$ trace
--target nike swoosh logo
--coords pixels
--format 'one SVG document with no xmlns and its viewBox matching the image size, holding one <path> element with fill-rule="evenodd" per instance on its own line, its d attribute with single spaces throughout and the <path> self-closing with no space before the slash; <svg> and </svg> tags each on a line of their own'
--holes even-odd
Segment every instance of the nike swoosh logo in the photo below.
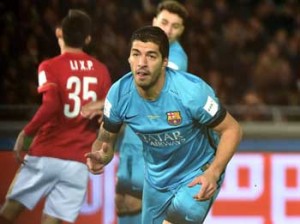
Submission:
<svg viewBox="0 0 300 224">
<path fill-rule="evenodd" d="M 127 116 L 129 115 L 125 115 L 125 119 L 128 119 L 126 120 L 131 119 L 137 117 L 139 115 L 131 115 Z"/>
</svg>

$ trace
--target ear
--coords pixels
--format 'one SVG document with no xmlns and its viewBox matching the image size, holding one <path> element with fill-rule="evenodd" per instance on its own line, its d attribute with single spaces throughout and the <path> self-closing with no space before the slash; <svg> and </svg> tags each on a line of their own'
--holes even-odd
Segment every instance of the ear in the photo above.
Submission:
<svg viewBox="0 0 300 224">
<path fill-rule="evenodd" d="M 62 29 L 58 27 L 59 28 L 56 28 L 55 32 L 56 36 L 58 39 L 63 37 Z"/>
<path fill-rule="evenodd" d="M 166 68 L 168 64 L 168 58 L 164 58 L 163 61 L 163 67 Z"/>
<path fill-rule="evenodd" d="M 87 45 L 91 42 L 91 38 L 92 39 L 90 35 L 88 36 L 87 36 L 85 40 L 85 44 Z"/>
<path fill-rule="evenodd" d="M 179 35 L 182 35 L 183 31 L 184 33 L 185 28 L 184 24 L 183 26 L 182 24 L 181 34 Z"/>
</svg>

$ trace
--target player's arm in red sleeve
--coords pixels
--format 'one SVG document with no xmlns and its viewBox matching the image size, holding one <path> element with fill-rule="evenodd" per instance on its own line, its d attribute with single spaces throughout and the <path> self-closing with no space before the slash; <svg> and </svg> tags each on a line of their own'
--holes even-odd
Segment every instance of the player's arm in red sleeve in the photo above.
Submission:
<svg viewBox="0 0 300 224">
<path fill-rule="evenodd" d="M 32 119 L 19 134 L 16 140 L 16 142 L 13 149 L 16 159 L 18 162 L 23 163 L 24 161 L 21 153 L 24 148 L 25 138 L 27 136 L 33 136 L 38 131 L 40 127 L 50 119 L 52 119 L 57 113 L 60 109 L 61 105 L 57 88 L 54 84 L 50 84 L 50 85 L 45 86 L 46 88 L 40 90 L 43 92 L 43 97 L 42 104 L 37 111 Z"/>
<path fill-rule="evenodd" d="M 50 120 L 57 115 L 58 112 L 61 111 L 61 102 L 56 84 L 52 83 L 47 83 L 46 85 L 39 87 L 38 92 L 42 92 L 43 96 L 41 105 L 38 109 L 34 116 L 29 123 L 25 126 L 24 131 L 26 136 L 32 136 L 36 134 L 40 127 L 42 127 L 46 122 Z"/>
</svg>

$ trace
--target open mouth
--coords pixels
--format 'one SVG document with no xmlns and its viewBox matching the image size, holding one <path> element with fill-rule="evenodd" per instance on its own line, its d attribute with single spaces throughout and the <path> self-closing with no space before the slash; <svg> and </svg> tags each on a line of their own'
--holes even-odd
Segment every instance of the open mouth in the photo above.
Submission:
<svg viewBox="0 0 300 224">
<path fill-rule="evenodd" d="M 137 71 L 136 74 L 136 76 L 140 78 L 144 78 L 148 76 L 150 74 L 148 72 L 140 70 L 141 71 Z"/>
</svg>

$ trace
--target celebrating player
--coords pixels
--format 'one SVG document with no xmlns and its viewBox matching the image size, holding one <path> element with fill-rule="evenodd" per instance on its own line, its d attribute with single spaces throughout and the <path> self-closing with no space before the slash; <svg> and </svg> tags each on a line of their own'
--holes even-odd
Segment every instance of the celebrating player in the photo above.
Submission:
<svg viewBox="0 0 300 224">
<path fill-rule="evenodd" d="M 115 201 L 118 218 L 118 224 L 141 224 L 142 193 L 144 178 L 144 164 L 142 150 L 142 143 L 129 126 L 124 126 L 118 137 L 118 143 L 116 144 L 116 148 L 119 152 L 119 166 L 117 174 L 116 197 Z M 168 37 L 170 46 L 169 54 L 168 67 L 178 70 L 186 71 L 188 66 L 186 53 L 180 44 L 179 39 L 183 33 L 188 13 L 182 4 L 174 0 L 169 0 L 163 1 L 157 6 L 157 13 L 152 22 L 152 26 L 157 26 L 164 30 Z"/>
<path fill-rule="evenodd" d="M 139 29 L 133 33 L 131 40 L 131 47 L 129 61 L 132 70 L 111 86 L 105 101 L 103 123 L 100 128 L 98 138 L 94 141 L 91 152 L 86 154 L 89 170 L 93 173 L 98 173 L 112 160 L 114 153 L 114 145 L 122 124 L 126 123 L 142 141 L 145 166 L 145 178 L 143 192 L 142 224 L 179 223 L 202 223 L 216 198 L 223 180 L 226 167 L 234 154 L 242 136 L 242 132 L 239 124 L 224 108 L 211 87 L 201 79 L 192 74 L 168 68 L 169 41 L 164 31 L 157 27 L 147 26 Z M 211 134 L 213 130 L 218 133 L 218 138 Z"/>
</svg>

